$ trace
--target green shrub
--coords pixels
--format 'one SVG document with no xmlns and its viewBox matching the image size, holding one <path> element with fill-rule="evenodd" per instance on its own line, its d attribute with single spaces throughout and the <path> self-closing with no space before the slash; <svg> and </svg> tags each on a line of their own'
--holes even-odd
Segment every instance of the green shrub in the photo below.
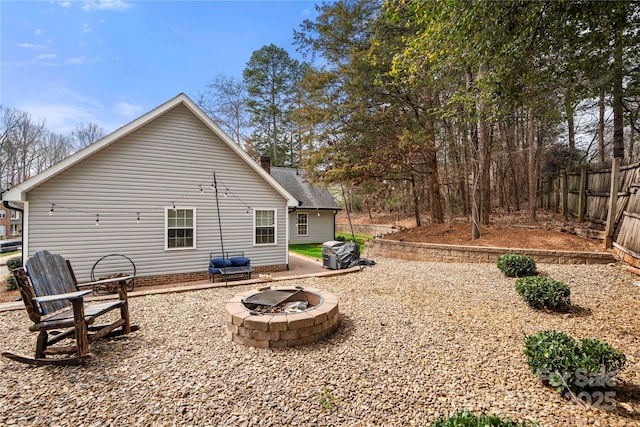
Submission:
<svg viewBox="0 0 640 427">
<path fill-rule="evenodd" d="M 617 383 L 616 376 L 626 363 L 626 357 L 607 343 L 594 339 L 582 339 L 580 343 L 566 333 L 550 330 L 525 337 L 525 348 L 524 352 L 529 366 L 532 372 L 560 392 L 580 392 L 581 390 L 597 388 L 606 389 L 614 387 Z"/>
<path fill-rule="evenodd" d="M 550 278 L 538 276 L 528 276 L 516 279 L 515 287 L 516 291 L 521 295 L 524 301 L 532 307 L 537 308 L 542 308 L 544 307 L 555 310 L 559 310 L 567 308 L 570 304 L 570 289 L 568 285 Z"/>
<path fill-rule="evenodd" d="M 5 288 L 8 291 L 10 291 L 18 289 L 17 283 L 14 276 L 12 275 L 8 275 L 10 276 L 7 276 L 4 282 Z"/>
<path fill-rule="evenodd" d="M 15 268 L 22 267 L 22 257 L 12 257 L 7 260 L 7 267 L 10 273 Z M 17 283 L 13 274 L 9 274 L 5 281 L 5 289 L 10 291 L 18 289 Z"/>
<path fill-rule="evenodd" d="M 517 427 L 538 426 L 538 424 L 525 421 L 519 423 L 510 419 L 511 418 L 502 419 L 496 415 L 488 415 L 486 414 L 476 415 L 465 410 L 446 418 L 440 418 L 430 424 L 430 427 L 486 427 L 490 426 L 501 427 Z"/>
<path fill-rule="evenodd" d="M 13 257 L 8 259 L 6 264 L 8 269 L 10 272 L 14 269 L 21 267 L 22 267 L 22 257 L 18 256 L 20 257 Z"/>
<path fill-rule="evenodd" d="M 517 277 L 532 276 L 537 274 L 536 264 L 535 263 L 534 258 L 528 255 L 514 254 L 503 254 L 497 258 L 497 266 L 507 277 Z"/>
</svg>

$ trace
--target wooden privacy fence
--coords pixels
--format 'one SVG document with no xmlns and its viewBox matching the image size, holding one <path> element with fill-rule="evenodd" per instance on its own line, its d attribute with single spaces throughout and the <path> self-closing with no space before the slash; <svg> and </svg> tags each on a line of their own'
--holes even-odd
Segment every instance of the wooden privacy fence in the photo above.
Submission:
<svg viewBox="0 0 640 427">
<path fill-rule="evenodd" d="M 596 237 L 603 240 L 606 247 L 613 248 L 616 256 L 632 266 L 635 272 L 640 273 L 640 162 L 621 166 L 620 159 L 614 159 L 611 165 L 605 166 L 582 165 L 579 169 L 563 171 L 560 175 L 542 180 L 540 193 L 542 207 L 564 214 L 566 218 L 571 217 L 582 223 L 586 223 L 589 237 Z"/>
</svg>

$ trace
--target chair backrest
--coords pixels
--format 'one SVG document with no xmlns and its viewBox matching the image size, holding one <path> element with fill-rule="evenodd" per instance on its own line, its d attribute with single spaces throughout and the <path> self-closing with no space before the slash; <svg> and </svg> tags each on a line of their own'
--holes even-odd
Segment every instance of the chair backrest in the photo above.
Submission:
<svg viewBox="0 0 640 427">
<path fill-rule="evenodd" d="M 77 291 L 76 280 L 70 266 L 62 256 L 57 254 L 53 254 L 45 250 L 40 250 L 27 260 L 25 266 L 30 278 L 34 290 L 37 296 L 42 296 L 55 295 Z M 49 302 L 40 304 L 41 310 L 44 315 L 67 307 L 71 305 L 70 301 L 66 300 L 59 300 L 61 301 Z"/>
</svg>

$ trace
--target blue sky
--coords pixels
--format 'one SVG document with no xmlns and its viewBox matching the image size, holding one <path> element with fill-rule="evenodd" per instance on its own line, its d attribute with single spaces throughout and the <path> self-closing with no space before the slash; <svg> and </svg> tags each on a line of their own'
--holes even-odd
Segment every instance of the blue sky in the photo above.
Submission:
<svg viewBox="0 0 640 427">
<path fill-rule="evenodd" d="M 47 129 L 67 135 L 79 124 L 97 123 L 109 133 L 182 92 L 196 101 L 199 93 L 220 73 L 240 79 L 252 52 L 265 45 L 272 43 L 287 50 L 292 57 L 300 58 L 293 45 L 293 32 L 303 20 L 315 18 L 315 3 L 306 1 L 172 1 L 150 0 L 34 1 L 0 0 L 0 105 L 29 112 L 35 120 L 44 119 Z"/>
</svg>

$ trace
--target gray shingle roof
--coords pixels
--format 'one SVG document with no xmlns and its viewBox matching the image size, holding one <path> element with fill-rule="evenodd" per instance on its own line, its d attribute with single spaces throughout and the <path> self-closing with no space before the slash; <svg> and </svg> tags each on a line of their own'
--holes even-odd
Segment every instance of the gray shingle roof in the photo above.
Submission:
<svg viewBox="0 0 640 427">
<path fill-rule="evenodd" d="M 272 177 L 293 196 L 299 201 L 299 208 L 322 209 L 334 209 L 339 210 L 341 209 L 331 194 L 326 188 L 309 183 L 304 177 L 303 171 L 294 168 L 272 167 L 270 169 Z"/>
</svg>

